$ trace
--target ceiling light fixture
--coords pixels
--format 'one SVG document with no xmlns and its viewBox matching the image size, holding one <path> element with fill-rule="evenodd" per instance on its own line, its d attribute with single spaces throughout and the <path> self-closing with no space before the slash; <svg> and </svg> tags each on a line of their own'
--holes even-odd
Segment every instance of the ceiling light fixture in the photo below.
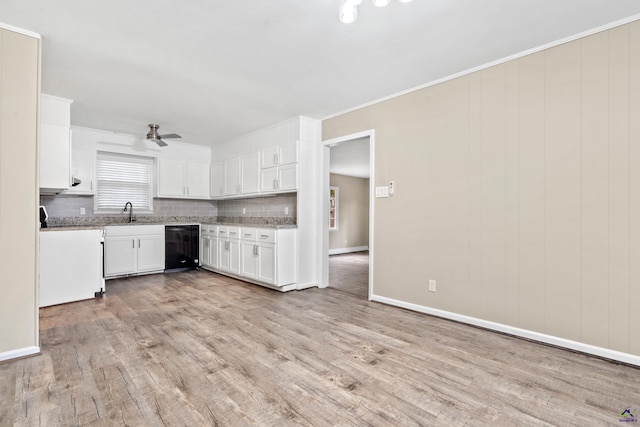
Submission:
<svg viewBox="0 0 640 427">
<path fill-rule="evenodd" d="M 357 6 L 361 4 L 363 0 L 340 0 L 339 12 L 339 16 L 340 22 L 345 23 L 350 23 L 354 22 L 357 18 Z M 391 0 L 372 0 L 373 5 L 377 7 L 382 7 L 386 6 L 390 4 Z M 408 3 L 413 0 L 397 0 L 401 3 Z"/>
</svg>

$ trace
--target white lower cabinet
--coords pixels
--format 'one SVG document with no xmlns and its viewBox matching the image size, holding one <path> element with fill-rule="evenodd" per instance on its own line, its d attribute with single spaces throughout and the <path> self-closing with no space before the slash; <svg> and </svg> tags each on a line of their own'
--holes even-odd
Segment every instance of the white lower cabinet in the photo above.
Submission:
<svg viewBox="0 0 640 427">
<path fill-rule="evenodd" d="M 126 275 L 159 272 L 163 271 L 165 266 L 165 252 L 164 225 L 126 225 L 124 226 L 105 226 L 104 259 L 104 277 L 108 278 Z"/>
<path fill-rule="evenodd" d="M 240 244 L 239 237 L 240 227 L 220 226 L 218 228 L 218 270 L 232 274 L 240 274 Z"/>
<path fill-rule="evenodd" d="M 200 254 L 201 266 L 205 268 L 212 269 L 218 268 L 218 248 L 217 225 L 202 224 L 201 227 L 201 249 Z"/>
<path fill-rule="evenodd" d="M 262 285 L 285 291 L 295 289 L 296 277 L 296 229 L 271 229 L 252 227 L 239 227 L 202 225 L 203 234 L 201 240 L 203 251 L 203 259 L 202 266 L 207 269 Z M 217 239 L 217 244 L 212 244 L 212 238 Z M 211 248 L 217 248 L 217 255 Z"/>
</svg>

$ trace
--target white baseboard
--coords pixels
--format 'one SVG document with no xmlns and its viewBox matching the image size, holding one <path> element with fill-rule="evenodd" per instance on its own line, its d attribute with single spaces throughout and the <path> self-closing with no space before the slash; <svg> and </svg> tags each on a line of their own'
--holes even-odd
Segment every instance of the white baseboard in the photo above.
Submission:
<svg viewBox="0 0 640 427">
<path fill-rule="evenodd" d="M 358 246 L 356 247 L 329 249 L 329 252 L 328 250 L 329 255 L 333 255 L 349 253 L 365 251 L 369 250 L 369 246 Z"/>
<path fill-rule="evenodd" d="M 9 351 L 0 353 L 0 362 L 38 354 L 40 353 L 40 346 L 31 346 L 33 347 L 28 347 Z"/>
<path fill-rule="evenodd" d="M 296 285 L 296 289 L 298 290 L 302 290 L 314 287 L 318 287 L 318 285 L 319 284 L 310 282 L 308 283 L 299 283 Z"/>
<path fill-rule="evenodd" d="M 414 311 L 456 321 L 504 333 L 536 341 L 605 358 L 637 366 L 640 366 L 640 356 L 634 355 L 570 340 L 498 323 L 437 309 L 406 302 L 376 295 L 372 295 L 370 300 L 382 303 L 403 308 Z"/>
</svg>

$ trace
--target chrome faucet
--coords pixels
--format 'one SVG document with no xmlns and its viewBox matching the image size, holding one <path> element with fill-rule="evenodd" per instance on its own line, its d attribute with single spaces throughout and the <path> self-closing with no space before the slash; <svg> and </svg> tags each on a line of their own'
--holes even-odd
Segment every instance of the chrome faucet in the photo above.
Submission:
<svg viewBox="0 0 640 427">
<path fill-rule="evenodd" d="M 135 219 L 133 216 L 133 206 L 131 202 L 126 202 L 124 207 L 123 212 L 127 212 L 127 206 L 131 207 L 130 208 L 129 213 L 129 223 L 133 222 Z"/>
</svg>

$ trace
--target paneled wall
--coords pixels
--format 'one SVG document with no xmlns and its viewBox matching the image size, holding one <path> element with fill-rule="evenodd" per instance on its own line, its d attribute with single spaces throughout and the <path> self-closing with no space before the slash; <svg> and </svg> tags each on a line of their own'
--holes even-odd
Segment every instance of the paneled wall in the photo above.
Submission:
<svg viewBox="0 0 640 427">
<path fill-rule="evenodd" d="M 38 188 L 37 152 L 38 108 L 40 73 L 40 39 L 13 31 L 3 29 L 0 23 L 0 270 L 2 274 L 0 287 L 0 361 L 39 352 L 37 287 L 38 233 L 37 200 Z"/>
<path fill-rule="evenodd" d="M 640 355 L 640 340 L 637 336 L 640 294 L 640 22 L 634 22 L 323 121 L 323 140 L 375 128 L 375 178 L 378 185 L 394 179 L 398 187 L 393 198 L 375 200 L 375 234 L 374 295 L 420 305 L 634 355 Z M 428 278 L 438 280 L 437 293 L 426 291 Z"/>
</svg>

